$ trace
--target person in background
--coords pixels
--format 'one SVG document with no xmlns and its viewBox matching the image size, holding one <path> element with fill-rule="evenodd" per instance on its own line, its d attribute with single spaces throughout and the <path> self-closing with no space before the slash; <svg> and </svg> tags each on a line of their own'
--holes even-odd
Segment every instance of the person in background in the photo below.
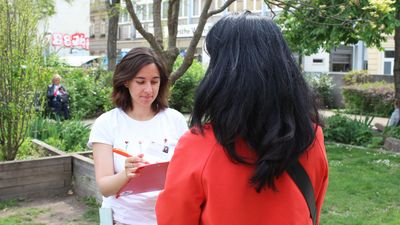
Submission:
<svg viewBox="0 0 400 225">
<path fill-rule="evenodd" d="M 48 85 L 47 92 L 48 108 L 56 115 L 56 119 L 61 117 L 64 119 L 68 119 L 70 118 L 69 105 L 68 106 L 69 100 L 69 95 L 66 89 L 63 85 L 60 84 L 61 80 L 61 76 L 57 74 L 55 74 L 52 79 L 52 84 Z"/>
<path fill-rule="evenodd" d="M 197 90 L 190 124 L 192 128 L 181 137 L 169 165 L 164 190 L 160 193 L 156 206 L 158 225 L 194 225 L 198 224 L 217 225 L 282 225 L 312 225 L 313 220 L 304 197 L 287 171 L 292 164 L 299 162 L 308 174 L 314 192 L 316 209 L 316 221 L 318 221 L 328 184 L 328 166 L 322 130 L 318 123 L 318 113 L 313 95 L 306 83 L 277 25 L 268 18 L 248 12 L 228 15 L 220 19 L 211 29 L 205 38 L 206 49 L 210 57 L 210 62 L 204 78 Z"/>
<path fill-rule="evenodd" d="M 102 208 L 111 209 L 113 224 L 146 225 L 156 225 L 155 206 L 159 191 L 148 192 L 139 194 L 123 195 L 117 198 L 116 194 L 129 179 L 135 179 L 137 175 L 135 173 L 138 167 L 150 163 L 146 154 L 150 148 L 158 152 L 151 157 L 157 161 L 168 161 L 172 156 L 177 141 L 188 128 L 185 118 L 180 112 L 167 107 L 168 79 L 164 65 L 161 60 L 151 48 L 134 48 L 126 55 L 116 67 L 113 77 L 113 85 L 112 100 L 116 108 L 101 115 L 93 124 L 89 139 L 88 146 L 93 148 L 93 155 L 97 185 L 103 196 Z M 126 157 L 112 152 L 114 148 L 129 153 L 133 157 Z"/>
<path fill-rule="evenodd" d="M 394 102 L 394 108 L 395 108 L 391 115 L 390 120 L 389 118 L 388 126 L 398 126 L 400 121 L 400 100 L 398 99 L 397 98 Z"/>
</svg>

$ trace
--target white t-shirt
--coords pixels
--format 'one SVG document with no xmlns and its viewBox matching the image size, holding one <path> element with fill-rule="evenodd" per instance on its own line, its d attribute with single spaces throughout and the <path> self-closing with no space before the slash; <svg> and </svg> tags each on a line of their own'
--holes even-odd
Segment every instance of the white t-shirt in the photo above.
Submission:
<svg viewBox="0 0 400 225">
<path fill-rule="evenodd" d="M 96 142 L 110 145 L 114 148 L 122 149 L 132 155 L 136 155 L 140 153 L 144 153 L 144 158 L 153 161 L 165 161 L 171 158 L 178 140 L 188 128 L 185 118 L 180 112 L 170 108 L 161 111 L 151 119 L 146 121 L 137 121 L 128 116 L 121 108 L 116 108 L 101 115 L 95 122 L 92 127 L 88 143 L 89 148 Z M 140 194 L 120 196 L 119 198 L 115 198 L 115 196 L 103 197 L 102 207 L 112 208 L 113 213 L 113 219 L 119 222 L 132 225 L 156 225 L 155 204 L 160 191 L 154 191 Z M 125 157 L 114 153 L 113 155 L 115 174 L 124 170 Z M 163 150 L 168 156 L 160 158 L 155 155 L 151 157 L 145 153 L 149 148 Z M 165 147 L 168 147 L 166 152 Z"/>
</svg>

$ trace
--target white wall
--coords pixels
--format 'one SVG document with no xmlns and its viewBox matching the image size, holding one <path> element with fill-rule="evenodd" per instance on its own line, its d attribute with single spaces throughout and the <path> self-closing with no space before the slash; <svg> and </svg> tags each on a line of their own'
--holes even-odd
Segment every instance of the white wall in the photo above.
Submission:
<svg viewBox="0 0 400 225">
<path fill-rule="evenodd" d="M 329 53 L 323 52 L 321 50 L 321 52 L 308 56 L 304 56 L 303 67 L 304 65 L 304 71 L 307 72 L 329 72 Z M 319 61 L 322 60 L 322 62 L 316 62 L 314 61 Z"/>
<path fill-rule="evenodd" d="M 56 0 L 56 14 L 41 23 L 39 27 L 39 31 L 45 34 L 50 42 L 50 51 L 55 52 L 60 56 L 77 55 L 89 55 L 89 50 L 84 48 L 89 46 L 84 44 L 89 41 L 90 15 L 90 0 L 73 0 L 70 4 L 64 0 Z M 72 43 L 72 37 L 70 36 L 77 33 L 81 33 L 79 40 L 83 40 L 74 43 L 82 43 L 78 46 Z M 64 40 L 65 36 L 68 36 L 66 42 L 68 44 L 64 44 Z M 67 46 L 71 44 L 71 48 Z"/>
</svg>

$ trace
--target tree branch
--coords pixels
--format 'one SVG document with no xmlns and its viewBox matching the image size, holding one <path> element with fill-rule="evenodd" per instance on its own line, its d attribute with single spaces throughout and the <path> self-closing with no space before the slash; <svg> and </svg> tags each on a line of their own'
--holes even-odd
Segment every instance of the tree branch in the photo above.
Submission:
<svg viewBox="0 0 400 225">
<path fill-rule="evenodd" d="M 208 18 L 223 11 L 232 4 L 235 0 L 227 0 L 219 9 L 213 10 L 208 13 L 207 18 Z"/>
<path fill-rule="evenodd" d="M 154 36 L 143 28 L 142 24 L 138 18 L 133 6 L 132 1 L 130 0 L 125 0 L 126 4 L 126 7 L 129 13 L 134 24 L 135 28 L 148 42 L 153 49 L 161 56 L 162 54 L 163 49 L 156 40 Z"/>
</svg>

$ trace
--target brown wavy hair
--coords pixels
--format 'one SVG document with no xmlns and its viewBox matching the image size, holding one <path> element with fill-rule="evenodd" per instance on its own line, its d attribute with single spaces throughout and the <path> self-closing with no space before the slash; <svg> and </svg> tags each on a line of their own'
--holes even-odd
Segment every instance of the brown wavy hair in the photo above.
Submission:
<svg viewBox="0 0 400 225">
<path fill-rule="evenodd" d="M 113 77 L 113 84 L 112 101 L 115 106 L 120 108 L 126 112 L 134 108 L 129 91 L 129 90 L 125 85 L 126 82 L 132 80 L 143 67 L 150 64 L 155 64 L 159 71 L 160 75 L 160 86 L 158 94 L 155 100 L 151 106 L 153 111 L 157 113 L 162 110 L 168 107 L 168 103 L 167 99 L 168 93 L 168 78 L 165 66 L 163 62 L 159 56 L 152 49 L 143 47 L 134 48 L 127 53 L 122 59 L 120 63 L 116 67 Z"/>
</svg>

